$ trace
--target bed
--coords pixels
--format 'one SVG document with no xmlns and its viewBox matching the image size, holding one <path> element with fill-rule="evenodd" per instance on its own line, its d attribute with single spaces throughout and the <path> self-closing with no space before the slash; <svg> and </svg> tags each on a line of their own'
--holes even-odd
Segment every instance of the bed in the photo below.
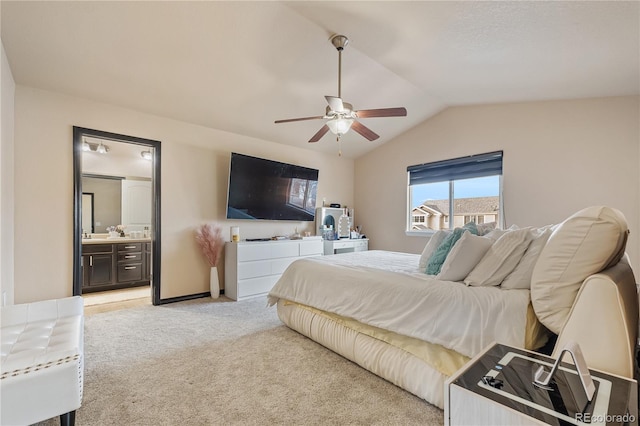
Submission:
<svg viewBox="0 0 640 426">
<path fill-rule="evenodd" d="M 623 255 L 628 230 L 616 211 L 600 208 L 576 213 L 555 230 L 537 258 L 530 289 L 505 289 L 500 286 L 468 286 L 462 282 L 438 280 L 418 268 L 420 255 L 383 251 L 356 252 L 298 260 L 289 266 L 268 295 L 268 304 L 277 306 L 278 316 L 287 326 L 319 343 L 372 372 L 438 407 L 444 407 L 444 381 L 485 347 L 494 342 L 534 350 L 543 346 L 551 335 L 557 335 L 557 347 L 567 340 L 577 340 L 581 345 L 589 366 L 633 378 L 635 342 L 637 338 L 638 300 L 632 270 Z"/>
</svg>

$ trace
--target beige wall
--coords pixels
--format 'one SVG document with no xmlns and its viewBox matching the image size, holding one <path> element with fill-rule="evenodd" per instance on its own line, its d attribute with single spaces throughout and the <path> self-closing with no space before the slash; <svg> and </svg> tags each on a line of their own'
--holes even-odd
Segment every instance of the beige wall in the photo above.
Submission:
<svg viewBox="0 0 640 426">
<path fill-rule="evenodd" d="M 608 205 L 619 209 L 625 214 L 631 231 L 627 248 L 636 272 L 640 266 L 640 230 L 639 97 L 609 98 L 458 107 L 450 108 L 357 160 L 355 164 L 356 211 L 372 248 L 420 253 L 426 241 L 425 237 L 405 236 L 407 208 L 407 166 L 417 164 L 497 150 L 504 150 L 504 201 L 506 225 L 541 225 L 559 222 L 576 211 L 590 205 Z"/>
<path fill-rule="evenodd" d="M 93 207 L 94 231 L 91 230 L 90 222 L 87 222 L 87 226 L 83 227 L 83 231 L 90 233 L 104 233 L 108 232 L 106 227 L 115 226 L 122 223 L 122 214 L 121 210 L 122 198 L 122 181 L 117 179 L 106 179 L 102 178 L 82 177 L 82 193 L 93 193 Z M 83 214 L 87 213 L 83 204 Z"/>
<path fill-rule="evenodd" d="M 0 303 L 13 304 L 14 300 L 14 178 L 14 110 L 15 84 L 3 45 L 0 40 L 1 59 L 0 74 L 1 85 L 0 114 L 0 230 Z"/>
<path fill-rule="evenodd" d="M 230 225 L 240 225 L 242 238 L 254 238 L 293 233 L 294 229 L 313 231 L 313 223 L 226 221 L 225 214 L 227 175 L 231 151 L 312 167 L 320 170 L 318 200 L 327 199 L 349 205 L 353 204 L 354 164 L 351 160 L 238 135 L 103 104 L 17 85 L 16 90 L 15 123 L 15 233 L 15 295 L 16 303 L 66 296 L 72 294 L 72 210 L 73 188 L 72 151 L 72 125 L 161 141 L 162 230 L 162 299 L 209 291 L 209 270 L 194 240 L 194 228 L 203 222 L 214 221 L 221 223 L 228 241 Z"/>
</svg>

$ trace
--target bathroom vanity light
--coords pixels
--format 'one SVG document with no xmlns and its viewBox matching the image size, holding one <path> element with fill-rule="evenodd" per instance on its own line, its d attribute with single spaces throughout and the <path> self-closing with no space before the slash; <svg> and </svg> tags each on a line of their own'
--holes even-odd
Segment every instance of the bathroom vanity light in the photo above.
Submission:
<svg viewBox="0 0 640 426">
<path fill-rule="evenodd" d="M 93 143 L 89 143 L 86 139 L 83 139 L 82 148 L 83 152 L 96 152 L 100 154 L 104 154 L 110 151 L 109 147 L 105 145 L 101 142 L 98 144 Z"/>
<path fill-rule="evenodd" d="M 147 150 L 148 151 L 142 151 L 141 154 L 142 158 L 144 158 L 146 160 L 152 160 L 152 155 L 151 151 Z"/>
<path fill-rule="evenodd" d="M 104 154 L 108 152 L 109 150 L 109 148 L 101 142 L 97 147 L 96 150 L 97 153 Z"/>
</svg>

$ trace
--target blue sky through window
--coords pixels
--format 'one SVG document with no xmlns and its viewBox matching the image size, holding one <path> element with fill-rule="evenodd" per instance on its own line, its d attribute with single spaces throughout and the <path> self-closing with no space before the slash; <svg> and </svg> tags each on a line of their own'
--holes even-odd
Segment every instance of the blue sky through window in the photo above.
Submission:
<svg viewBox="0 0 640 426">
<path fill-rule="evenodd" d="M 499 196 L 499 175 L 461 180 L 455 181 L 454 190 L 454 194 L 455 198 L 465 198 Z M 412 186 L 412 207 L 416 207 L 420 205 L 425 201 L 430 199 L 435 200 L 448 199 L 449 195 L 449 182 L 439 182 Z"/>
</svg>

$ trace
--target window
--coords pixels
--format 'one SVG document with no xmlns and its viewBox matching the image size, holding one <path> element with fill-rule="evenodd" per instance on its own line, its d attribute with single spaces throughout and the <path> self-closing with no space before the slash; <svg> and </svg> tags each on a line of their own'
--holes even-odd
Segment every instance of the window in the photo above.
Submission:
<svg viewBox="0 0 640 426">
<path fill-rule="evenodd" d="M 494 222 L 502 223 L 502 201 L 501 197 L 502 171 L 502 151 L 488 153 L 407 167 L 408 175 L 408 197 L 409 211 L 407 228 L 409 232 L 433 231 L 441 229 L 450 229 L 461 226 L 470 221 L 480 224 Z"/>
<path fill-rule="evenodd" d="M 309 212 L 314 212 L 316 201 L 315 196 L 317 188 L 317 181 L 295 178 L 291 178 L 289 183 L 288 198 L 288 204 Z"/>
</svg>

